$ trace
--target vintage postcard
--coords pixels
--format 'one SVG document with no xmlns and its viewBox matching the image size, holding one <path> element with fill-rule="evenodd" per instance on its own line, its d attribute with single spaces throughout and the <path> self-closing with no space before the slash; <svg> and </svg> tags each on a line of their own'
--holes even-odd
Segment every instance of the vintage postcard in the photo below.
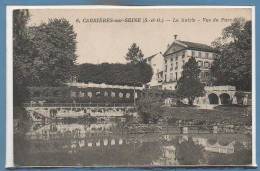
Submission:
<svg viewBox="0 0 260 171">
<path fill-rule="evenodd" d="M 6 167 L 154 167 L 164 167 L 246 166 L 251 167 L 256 166 L 255 157 L 255 39 L 255 20 L 254 7 L 246 6 L 185 6 L 149 7 L 105 6 L 8 6 L 7 11 L 7 143 Z"/>
</svg>

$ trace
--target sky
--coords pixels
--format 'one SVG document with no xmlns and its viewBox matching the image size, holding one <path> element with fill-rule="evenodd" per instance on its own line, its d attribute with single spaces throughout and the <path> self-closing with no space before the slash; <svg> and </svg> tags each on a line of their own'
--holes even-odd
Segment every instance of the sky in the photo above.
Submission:
<svg viewBox="0 0 260 171">
<path fill-rule="evenodd" d="M 145 57 L 147 57 L 159 52 L 163 53 L 166 49 L 168 44 L 171 44 L 174 39 L 174 34 L 178 35 L 177 39 L 187 41 L 202 43 L 210 45 L 210 43 L 220 36 L 223 29 L 231 23 L 234 18 L 241 17 L 245 18 L 247 20 L 251 20 L 251 8 L 229 8 L 225 9 L 215 8 L 178 9 L 173 9 L 30 9 L 31 18 L 29 22 L 29 26 L 36 26 L 44 22 L 48 22 L 49 18 L 66 18 L 73 26 L 74 31 L 77 33 L 77 48 L 76 52 L 78 56 L 77 63 L 101 63 L 105 62 L 112 63 L 126 63 L 125 56 L 131 44 L 135 42 L 141 49 Z M 85 22 L 93 18 L 112 19 L 113 22 Z M 139 18 L 131 23 L 129 18 Z M 117 19 L 123 20 L 120 22 L 114 22 Z M 146 19 L 150 22 L 142 22 Z M 153 22 L 154 18 L 157 22 Z M 217 22 L 214 18 L 219 20 Z"/>
</svg>

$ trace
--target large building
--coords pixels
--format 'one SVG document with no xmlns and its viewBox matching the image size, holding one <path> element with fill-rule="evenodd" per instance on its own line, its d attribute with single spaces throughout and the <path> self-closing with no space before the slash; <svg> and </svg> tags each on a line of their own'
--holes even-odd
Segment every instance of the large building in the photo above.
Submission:
<svg viewBox="0 0 260 171">
<path fill-rule="evenodd" d="M 177 81 L 181 76 L 183 70 L 183 66 L 191 57 L 195 57 L 196 60 L 201 70 L 200 76 L 201 82 L 206 83 L 210 78 L 210 69 L 215 57 L 216 57 L 216 54 L 213 48 L 209 46 L 204 44 L 185 41 L 177 40 L 175 39 L 172 43 L 167 49 L 163 55 L 164 57 L 164 83 L 163 88 L 165 89 L 169 89 L 174 90 L 177 83 Z"/>
<path fill-rule="evenodd" d="M 155 86 L 163 89 L 174 90 L 178 80 L 181 76 L 183 70 L 183 66 L 191 57 L 195 57 L 201 70 L 200 76 L 201 82 L 207 84 L 210 79 L 210 69 L 213 62 L 216 56 L 216 53 L 213 48 L 209 46 L 204 44 L 185 41 L 177 40 L 175 36 L 175 40 L 169 45 L 164 54 L 160 55 L 153 56 L 146 58 L 146 62 L 152 66 L 154 73 L 151 83 L 156 82 L 156 77 L 158 80 L 158 71 L 164 71 L 159 73 L 162 77 L 163 81 L 157 83 L 160 84 Z M 154 66 L 157 61 L 157 65 L 162 67 L 161 69 Z M 162 57 L 163 59 L 163 65 L 161 65 Z M 155 84 L 150 84 L 151 88 Z M 160 60 L 154 57 L 161 58 Z"/>
</svg>

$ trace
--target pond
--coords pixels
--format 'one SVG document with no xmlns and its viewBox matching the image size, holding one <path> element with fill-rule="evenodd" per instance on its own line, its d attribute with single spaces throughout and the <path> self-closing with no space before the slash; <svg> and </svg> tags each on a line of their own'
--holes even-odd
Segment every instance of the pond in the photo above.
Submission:
<svg viewBox="0 0 260 171">
<path fill-rule="evenodd" d="M 166 166 L 199 165 L 250 165 L 252 162 L 252 145 L 251 136 L 243 133 L 236 133 L 232 132 L 226 133 L 198 132 L 183 132 L 180 127 L 163 125 L 130 125 L 122 121 L 110 120 L 104 120 L 93 124 L 87 124 L 73 123 L 67 124 L 59 122 L 55 122 L 47 124 L 35 123 L 22 135 L 15 135 L 14 140 L 14 152 L 15 164 L 21 166 Z"/>
</svg>

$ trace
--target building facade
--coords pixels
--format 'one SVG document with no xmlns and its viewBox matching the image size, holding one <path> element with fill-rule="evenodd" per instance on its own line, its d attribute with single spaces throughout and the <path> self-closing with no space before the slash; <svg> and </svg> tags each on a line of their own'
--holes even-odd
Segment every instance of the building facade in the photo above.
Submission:
<svg viewBox="0 0 260 171">
<path fill-rule="evenodd" d="M 149 57 L 145 58 L 145 62 L 151 66 L 154 72 L 151 80 L 148 84 L 150 88 L 157 88 L 161 89 L 174 90 L 177 83 L 177 80 L 181 77 L 183 69 L 183 65 L 192 57 L 196 57 L 195 58 L 201 70 L 200 77 L 202 83 L 205 83 L 206 86 L 211 78 L 210 70 L 213 62 L 217 55 L 213 48 L 209 46 L 204 44 L 185 41 L 175 39 L 170 46 L 169 45 L 164 54 L 158 53 Z"/>
<path fill-rule="evenodd" d="M 207 45 L 199 43 L 190 42 L 186 41 L 174 40 L 173 42 L 167 49 L 163 55 L 164 57 L 164 80 L 163 89 L 167 89 L 174 90 L 177 83 L 177 81 L 182 75 L 183 67 L 186 62 L 192 57 L 194 57 L 198 63 L 199 66 L 201 70 L 200 76 L 201 82 L 207 84 L 210 79 L 211 79 L 211 75 L 210 70 L 213 62 L 217 55 L 213 48 Z"/>
<path fill-rule="evenodd" d="M 151 80 L 148 84 L 149 87 L 151 88 L 155 88 L 162 89 L 163 77 L 164 60 L 164 58 L 161 52 L 160 52 L 156 54 L 155 54 L 144 59 L 144 61 L 152 67 L 153 71 L 153 75 Z"/>
</svg>

